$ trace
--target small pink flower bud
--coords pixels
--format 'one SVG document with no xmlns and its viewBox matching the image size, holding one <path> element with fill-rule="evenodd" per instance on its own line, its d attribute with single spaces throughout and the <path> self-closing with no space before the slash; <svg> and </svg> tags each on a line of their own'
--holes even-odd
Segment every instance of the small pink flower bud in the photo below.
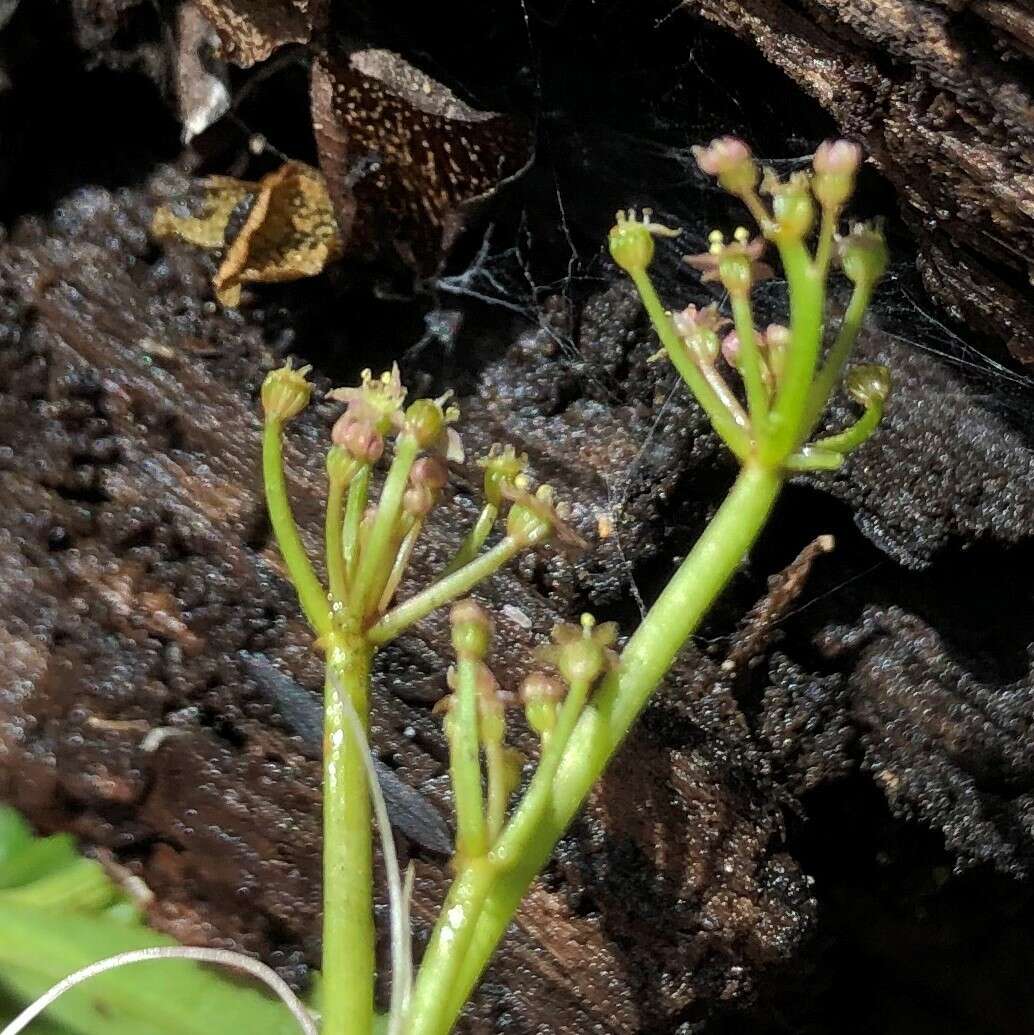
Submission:
<svg viewBox="0 0 1034 1035">
<path fill-rule="evenodd" d="M 784 349 L 789 345 L 790 339 L 790 330 L 785 326 L 780 324 L 772 323 L 765 329 L 764 336 L 766 346 L 771 349 Z"/>
<path fill-rule="evenodd" d="M 735 331 L 731 331 L 722 339 L 721 346 L 721 352 L 727 363 L 733 368 L 737 368 L 741 344 L 738 335 Z"/>
<path fill-rule="evenodd" d="M 403 494 L 403 510 L 412 517 L 420 519 L 426 517 L 434 507 L 435 495 L 427 486 L 416 486 L 410 485 Z"/>
<path fill-rule="evenodd" d="M 817 200 L 826 208 L 839 209 L 849 198 L 853 192 L 856 175 L 862 159 L 861 148 L 855 143 L 842 139 L 826 141 L 818 147 L 813 160 L 814 175 L 812 190 Z"/>
<path fill-rule="evenodd" d="M 410 475 L 410 480 L 413 485 L 425 487 L 433 493 L 438 493 L 444 488 L 448 480 L 448 468 L 442 460 L 436 457 L 427 456 L 419 459 L 413 464 Z"/>
<path fill-rule="evenodd" d="M 713 139 L 708 147 L 693 146 L 692 152 L 699 167 L 704 173 L 716 177 L 723 188 L 733 194 L 739 195 L 752 191 L 758 182 L 758 169 L 748 146 L 739 138 L 727 136 Z"/>
<path fill-rule="evenodd" d="M 373 464 L 377 462 L 383 453 L 385 439 L 375 425 L 365 420 L 357 420 L 346 411 L 334 424 L 331 436 L 334 444 L 340 446 L 362 463 Z"/>
</svg>

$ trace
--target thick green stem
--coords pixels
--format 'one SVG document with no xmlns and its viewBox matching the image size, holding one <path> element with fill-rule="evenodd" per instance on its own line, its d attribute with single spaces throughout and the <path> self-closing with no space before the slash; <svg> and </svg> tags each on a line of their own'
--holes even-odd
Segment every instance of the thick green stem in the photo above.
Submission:
<svg viewBox="0 0 1034 1035">
<path fill-rule="evenodd" d="M 322 1035 L 371 1035 L 374 1015 L 375 937 L 373 912 L 371 807 L 363 759 L 350 729 L 342 694 L 348 694 L 364 728 L 368 725 L 371 651 L 358 634 L 335 632 L 331 635 L 326 663 L 336 676 L 325 683 L 323 769 L 323 819 L 324 849 L 323 880 Z"/>
<path fill-rule="evenodd" d="M 406 1035 L 431 1032 L 446 1035 L 467 998 L 487 959 L 482 960 L 471 980 L 467 984 L 468 954 L 477 931 L 477 922 L 490 889 L 498 885 L 498 877 L 485 857 L 470 861 L 457 875 L 450 888 L 420 965 L 407 1016 Z"/>
<path fill-rule="evenodd" d="M 288 496 L 283 463 L 282 425 L 278 420 L 266 419 L 263 433 L 263 472 L 266 500 L 272 526 L 290 578 L 295 587 L 305 617 L 319 637 L 326 635 L 331 628 L 331 615 L 326 591 L 317 576 L 299 536 Z"/>
<path fill-rule="evenodd" d="M 453 600 L 465 593 L 506 564 L 527 545 L 508 535 L 488 551 L 462 568 L 436 582 L 389 612 L 368 630 L 367 639 L 373 646 L 381 646 L 440 606 Z"/>
<path fill-rule="evenodd" d="M 448 905 L 427 949 L 417 982 L 407 1035 L 444 1035 L 451 1027 L 528 888 L 650 696 L 666 674 L 679 651 L 718 597 L 761 531 L 784 481 L 779 469 L 750 464 L 745 466 L 722 506 L 623 651 L 619 668 L 608 676 L 580 718 L 563 753 L 547 806 L 511 869 L 501 874 L 461 871 L 449 900 L 460 907 L 449 921 Z M 455 942 L 464 946 L 461 963 Z"/>
<path fill-rule="evenodd" d="M 477 706 L 478 691 L 477 684 L 481 661 L 462 654 L 457 659 L 457 681 L 452 710 L 448 719 L 450 756 L 450 775 L 452 780 L 457 824 L 456 846 L 459 857 L 466 859 L 485 855 L 488 845 L 482 786 Z"/>
<path fill-rule="evenodd" d="M 660 300 L 646 271 L 642 270 L 630 274 L 654 328 L 672 363 L 690 388 L 698 402 L 707 414 L 716 431 L 735 454 L 742 459 L 747 455 L 750 446 L 749 437 L 723 404 L 688 352 L 685 344 L 677 333 L 671 319 Z"/>
<path fill-rule="evenodd" d="M 410 472 L 419 452 L 419 445 L 414 436 L 402 432 L 395 441 L 395 455 L 384 483 L 374 520 L 363 549 L 352 590 L 356 608 L 365 615 L 377 604 L 390 572 L 395 553 L 396 539 L 403 500 Z"/>
</svg>

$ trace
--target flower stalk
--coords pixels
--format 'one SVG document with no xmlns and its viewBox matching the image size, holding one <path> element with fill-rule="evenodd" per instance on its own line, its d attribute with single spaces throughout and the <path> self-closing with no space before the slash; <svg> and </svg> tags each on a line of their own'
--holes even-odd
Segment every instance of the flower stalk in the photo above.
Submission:
<svg viewBox="0 0 1034 1035">
<path fill-rule="evenodd" d="M 560 625 L 538 659 L 549 671 L 532 673 L 516 695 L 501 689 L 490 668 L 491 620 L 466 594 L 523 552 L 551 541 L 582 547 L 548 486 L 531 487 L 524 457 L 496 446 L 483 461 L 485 503 L 441 577 L 398 603 L 393 603 L 423 529 L 448 482 L 445 459 L 462 457 L 447 398 L 417 400 L 406 408 L 397 369 L 377 379 L 365 372 L 361 386 L 330 393 L 347 407 L 333 428 L 325 533 L 329 591 L 322 586 L 291 517 L 283 468 L 282 429 L 309 401 L 303 373 L 286 369 L 272 373 L 262 391 L 266 415 L 264 470 L 271 517 L 288 573 L 326 657 L 328 673 L 325 710 L 324 1035 L 370 1035 L 373 1027 L 374 939 L 371 890 L 370 808 L 363 761 L 344 724 L 352 709 L 368 729 L 371 668 L 376 651 L 438 608 L 451 603 L 452 640 L 457 662 L 447 678 L 451 694 L 435 709 L 443 713 L 457 823 L 452 885 L 410 992 L 394 998 L 390 1030 L 413 1035 L 447 1035 L 522 898 L 647 702 L 756 541 L 787 478 L 797 471 L 834 470 L 879 424 L 890 389 L 889 376 L 882 366 L 845 367 L 876 284 L 886 267 L 886 251 L 878 228 L 856 227 L 842 239 L 835 234 L 861 158 L 856 146 L 840 141 L 818 149 L 812 174 L 797 173 L 784 182 L 758 168 L 745 143 L 724 137 L 696 153 L 701 169 L 742 200 L 758 223 L 759 237 L 739 227 L 728 242 L 716 231 L 705 254 L 686 259 L 707 280 L 719 281 L 728 293 L 734 331 L 719 339 L 727 320 L 714 306 L 671 313 L 664 307 L 649 275 L 656 239 L 676 236 L 645 213 L 621 212 L 610 235 L 610 254 L 634 284 L 666 355 L 741 465 L 740 473 L 717 513 L 621 651 L 616 653 L 617 628 L 585 616 L 578 626 Z M 771 271 L 762 256 L 770 243 L 777 250 L 789 291 L 789 326 L 756 327 L 750 293 Z M 506 743 L 509 705 L 519 699 L 540 744 L 538 761 L 517 806 L 509 810 L 524 762 Z M 828 272 L 835 258 L 854 285 L 852 300 L 825 356 Z M 849 428 L 811 439 L 840 380 L 862 413 Z M 371 504 L 371 471 L 392 439 L 393 457 L 376 502 Z"/>
</svg>

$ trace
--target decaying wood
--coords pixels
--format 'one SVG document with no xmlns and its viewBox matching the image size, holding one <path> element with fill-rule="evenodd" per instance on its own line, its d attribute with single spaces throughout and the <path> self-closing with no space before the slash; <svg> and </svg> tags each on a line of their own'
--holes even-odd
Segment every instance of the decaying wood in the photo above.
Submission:
<svg viewBox="0 0 1034 1035">
<path fill-rule="evenodd" d="M 686 0 L 686 6 L 753 42 L 764 55 L 815 98 L 834 117 L 843 132 L 863 141 L 868 154 L 897 190 L 901 211 L 919 243 L 919 266 L 927 289 L 960 321 L 1000 337 L 1018 359 L 1034 364 L 1034 310 L 1031 287 L 1034 276 L 1034 104 L 1030 90 L 1034 17 L 1026 5 L 1000 0 L 965 3 L 948 0 L 806 0 L 803 4 L 770 0 Z"/>
</svg>

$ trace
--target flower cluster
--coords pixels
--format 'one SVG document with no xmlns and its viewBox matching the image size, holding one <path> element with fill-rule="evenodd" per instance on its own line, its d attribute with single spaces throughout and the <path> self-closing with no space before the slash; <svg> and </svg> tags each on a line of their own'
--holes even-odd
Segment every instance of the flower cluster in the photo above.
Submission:
<svg viewBox="0 0 1034 1035">
<path fill-rule="evenodd" d="M 639 221 L 634 212 L 620 213 L 610 236 L 610 251 L 617 264 L 632 277 L 667 354 L 712 420 L 714 427 L 742 462 L 753 455 L 795 471 L 812 465 L 833 466 L 875 426 L 869 406 L 855 433 L 827 438 L 821 456 L 807 446 L 829 395 L 839 384 L 873 290 L 887 268 L 887 250 L 879 225 L 856 225 L 842 236 L 837 232 L 842 211 L 852 194 L 862 158 L 859 146 L 847 140 L 827 141 L 816 150 L 810 171 L 798 170 L 783 178 L 759 165 L 743 140 L 724 136 L 693 150 L 700 169 L 741 201 L 754 218 L 760 231 L 755 237 L 744 227 L 737 227 L 729 241 L 718 229 L 709 234 L 707 251 L 685 257 L 685 262 L 701 274 L 701 283 L 718 283 L 727 295 L 731 321 L 714 305 L 669 313 L 663 308 L 647 273 L 656 236 L 670 236 L 673 232 L 652 222 L 647 211 Z M 789 326 L 773 323 L 763 330 L 756 325 L 751 298 L 755 285 L 775 275 L 766 255 L 770 245 L 777 251 L 793 304 Z M 838 335 L 826 343 L 826 279 L 835 261 L 855 289 Z M 738 375 L 741 386 L 726 380 L 719 357 Z"/>
</svg>

